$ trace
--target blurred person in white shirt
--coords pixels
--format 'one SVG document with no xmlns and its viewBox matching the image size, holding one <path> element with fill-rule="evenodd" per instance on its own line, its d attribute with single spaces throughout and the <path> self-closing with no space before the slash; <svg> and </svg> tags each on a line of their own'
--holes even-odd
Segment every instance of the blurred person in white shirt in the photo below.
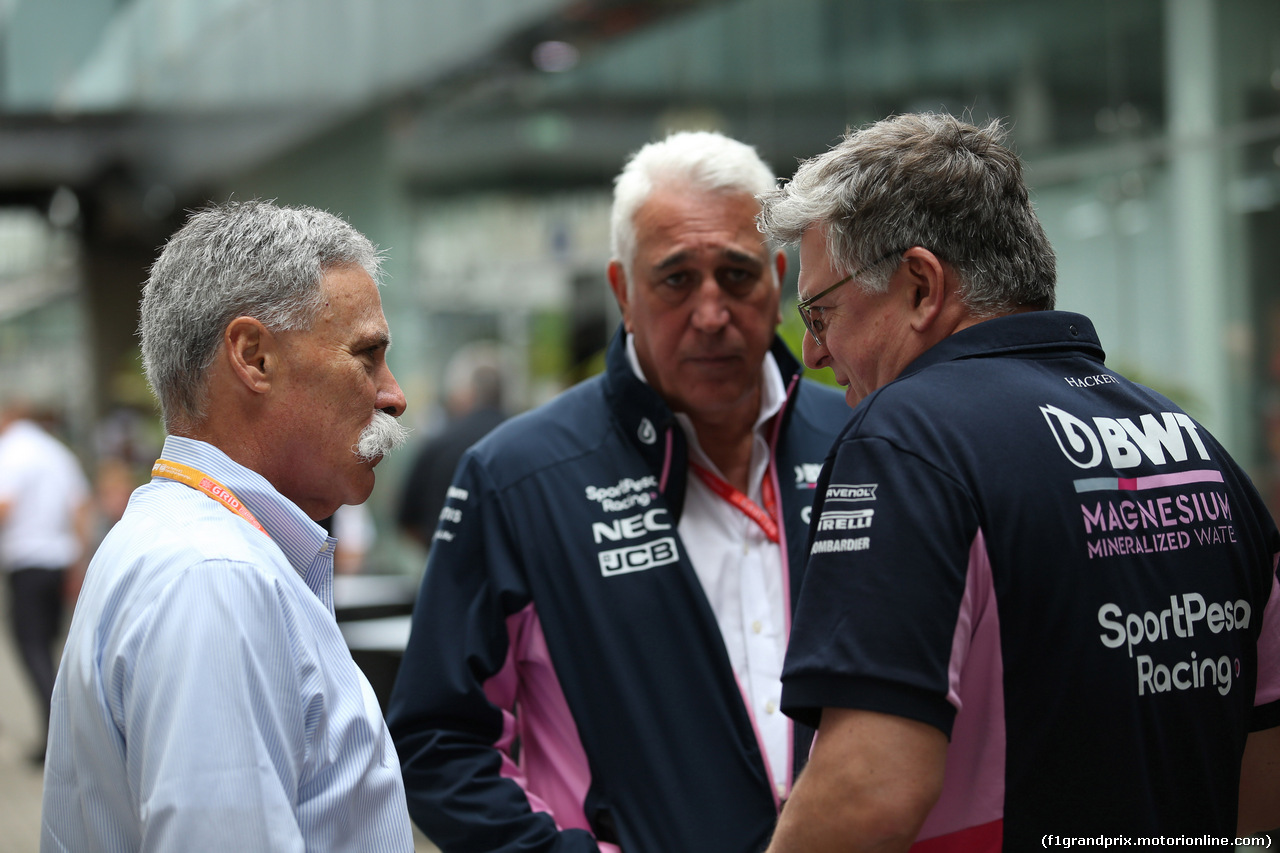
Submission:
<svg viewBox="0 0 1280 853">
<path fill-rule="evenodd" d="M 30 408 L 23 401 L 11 400 L 0 411 L 0 567 L 8 577 L 11 626 L 23 666 L 38 696 L 42 729 L 40 740 L 29 756 L 33 763 L 43 763 L 50 704 L 57 669 L 53 649 L 61 634 L 66 586 L 86 556 L 92 516 L 88 483 L 78 459 L 64 444 L 48 433 L 33 418 Z"/>
</svg>

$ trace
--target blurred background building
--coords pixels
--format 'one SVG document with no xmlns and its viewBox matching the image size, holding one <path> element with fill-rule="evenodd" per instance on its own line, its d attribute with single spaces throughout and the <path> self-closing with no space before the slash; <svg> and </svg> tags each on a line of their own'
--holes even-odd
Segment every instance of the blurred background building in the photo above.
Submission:
<svg viewBox="0 0 1280 853">
<path fill-rule="evenodd" d="M 433 427 L 443 367 L 453 350 L 474 339 L 502 341 L 513 408 L 530 406 L 594 370 L 617 317 L 604 281 L 611 179 L 630 151 L 673 128 L 717 128 L 755 145 L 783 176 L 853 126 L 904 110 L 933 110 L 1009 121 L 1060 264 L 1059 306 L 1092 315 L 1115 365 L 1178 399 L 1227 443 L 1270 493 L 1280 480 L 1280 4 L 1273 0 L 149 0 L 0 0 L 0 393 L 18 390 L 57 411 L 91 471 L 106 456 L 149 466 L 161 435 L 139 366 L 134 331 L 138 288 L 160 244 L 192 208 L 212 199 L 263 197 L 324 207 L 346 216 L 390 253 L 384 303 L 396 338 L 390 357 L 422 436 Z M 386 461 L 370 510 L 381 532 L 409 455 Z M 403 555 L 380 553 L 373 568 L 404 569 Z"/>
<path fill-rule="evenodd" d="M 119 513 L 131 481 L 145 478 L 163 435 L 141 372 L 135 335 L 139 287 L 159 247 L 190 210 L 212 199 L 263 197 L 322 207 L 345 216 L 389 252 L 384 303 L 396 341 L 388 356 L 411 404 L 407 417 L 424 439 L 442 422 L 444 365 L 467 342 L 494 339 L 503 346 L 508 410 L 526 408 L 596 370 L 618 316 L 605 284 L 611 180 L 629 153 L 672 129 L 714 128 L 755 144 L 783 177 L 852 127 L 901 111 L 928 110 L 1009 121 L 1059 262 L 1059 306 L 1093 316 L 1114 366 L 1173 396 L 1216 433 L 1280 509 L 1280 3 L 1275 0 L 0 0 L 0 397 L 16 393 L 45 408 L 97 478 L 104 525 Z M 345 612 L 348 643 L 374 682 L 388 684 L 406 627 L 376 631 L 390 601 L 403 613 L 423 554 L 395 534 L 393 502 L 414 454 L 405 451 L 384 461 L 368 513 L 379 534 L 362 560 L 371 585 L 350 588 Z M 7 654 L 0 654 L 0 853 L 35 850 L 40 777 L 15 756 L 34 735 L 34 713 Z M 800 322 L 789 310 L 784 334 L 797 343 Z"/>
</svg>

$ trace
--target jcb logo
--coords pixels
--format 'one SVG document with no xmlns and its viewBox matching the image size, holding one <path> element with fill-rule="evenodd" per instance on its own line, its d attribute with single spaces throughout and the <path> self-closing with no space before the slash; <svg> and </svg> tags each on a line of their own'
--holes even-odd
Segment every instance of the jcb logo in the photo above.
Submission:
<svg viewBox="0 0 1280 853">
<path fill-rule="evenodd" d="M 666 537 L 638 545 L 602 552 L 598 555 L 602 576 L 608 577 L 641 571 L 677 562 L 678 554 L 674 538 Z"/>
</svg>

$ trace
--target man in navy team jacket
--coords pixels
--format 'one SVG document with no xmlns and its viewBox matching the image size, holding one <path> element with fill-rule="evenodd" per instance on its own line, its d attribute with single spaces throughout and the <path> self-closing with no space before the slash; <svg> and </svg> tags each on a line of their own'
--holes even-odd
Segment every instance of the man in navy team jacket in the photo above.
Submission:
<svg viewBox="0 0 1280 853">
<path fill-rule="evenodd" d="M 625 319 L 607 354 L 607 371 L 495 430 L 464 456 L 436 530 L 405 656 L 387 714 L 402 762 L 412 817 L 443 851 L 625 851 L 629 853 L 754 853 L 763 847 L 810 744 L 811 729 L 790 724 L 779 710 L 781 667 L 820 461 L 847 413 L 836 393 L 800 379 L 802 368 L 775 335 L 786 256 L 768 246 L 756 226 L 757 194 L 772 189 L 776 178 L 749 147 L 714 133 L 679 134 L 641 149 L 616 181 L 609 281 Z"/>
</svg>

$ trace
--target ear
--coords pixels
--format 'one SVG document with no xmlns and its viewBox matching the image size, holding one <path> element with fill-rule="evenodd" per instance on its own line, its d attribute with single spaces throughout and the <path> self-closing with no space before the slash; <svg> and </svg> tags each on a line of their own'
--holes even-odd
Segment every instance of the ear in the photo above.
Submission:
<svg viewBox="0 0 1280 853">
<path fill-rule="evenodd" d="M 907 302 L 910 324 L 915 331 L 922 333 L 930 332 L 955 295 L 951 293 L 952 279 L 943 263 L 930 251 L 921 247 L 913 247 L 904 253 L 902 266 L 896 276 L 901 277 L 900 284 L 904 289 L 903 297 Z"/>
<path fill-rule="evenodd" d="M 244 316 L 232 320 L 224 332 L 224 344 L 228 365 L 233 376 L 253 393 L 262 394 L 270 390 L 276 367 L 278 341 L 273 334 L 256 318 Z"/>
<path fill-rule="evenodd" d="M 632 332 L 629 308 L 629 302 L 626 272 L 621 262 L 615 259 L 610 262 L 607 268 L 607 278 L 622 315 L 624 325 L 628 332 Z"/>
<path fill-rule="evenodd" d="M 787 257 L 784 251 L 779 250 L 775 254 L 774 260 L 775 274 L 776 278 L 775 281 L 776 287 L 780 292 L 782 284 L 784 280 L 787 267 Z M 781 301 L 779 300 L 777 323 L 781 324 L 783 321 L 781 305 Z"/>
</svg>

